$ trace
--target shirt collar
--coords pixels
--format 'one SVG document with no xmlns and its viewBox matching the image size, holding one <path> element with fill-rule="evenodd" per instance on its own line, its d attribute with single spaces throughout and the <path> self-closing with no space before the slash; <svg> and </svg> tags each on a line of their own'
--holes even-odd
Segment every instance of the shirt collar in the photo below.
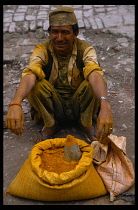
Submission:
<svg viewBox="0 0 138 210">
<path fill-rule="evenodd" d="M 52 41 L 50 39 L 49 46 L 48 47 L 52 55 L 56 54 L 54 53 L 54 49 L 52 43 Z"/>
<path fill-rule="evenodd" d="M 73 46 L 72 55 L 77 55 L 77 46 L 76 42 L 77 44 L 77 39 L 75 39 L 74 42 Z"/>
</svg>

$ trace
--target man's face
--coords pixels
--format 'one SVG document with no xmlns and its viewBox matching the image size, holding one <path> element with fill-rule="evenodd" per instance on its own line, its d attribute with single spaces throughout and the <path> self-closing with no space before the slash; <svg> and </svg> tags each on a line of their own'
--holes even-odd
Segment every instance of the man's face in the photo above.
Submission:
<svg viewBox="0 0 138 210">
<path fill-rule="evenodd" d="M 74 39 L 78 36 L 73 33 L 73 31 L 72 26 L 51 26 L 51 29 L 49 33 L 51 39 L 53 43 L 54 51 L 55 49 L 56 53 L 62 56 L 65 56 L 69 54 L 72 50 L 73 44 Z"/>
</svg>

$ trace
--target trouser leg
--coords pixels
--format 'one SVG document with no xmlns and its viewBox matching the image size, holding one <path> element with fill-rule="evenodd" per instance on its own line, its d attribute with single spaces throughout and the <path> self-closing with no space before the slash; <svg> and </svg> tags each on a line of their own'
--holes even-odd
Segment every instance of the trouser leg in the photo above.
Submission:
<svg viewBox="0 0 138 210">
<path fill-rule="evenodd" d="M 44 80 L 39 81 L 31 91 L 27 97 L 31 105 L 37 113 L 43 120 L 46 127 L 50 127 L 54 125 L 55 121 L 55 119 L 62 119 L 65 117 L 64 114 L 62 104 L 62 100 L 60 96 L 54 88 L 47 80 L 43 79 Z"/>
<path fill-rule="evenodd" d="M 75 93 L 72 98 L 72 101 L 74 113 L 78 121 L 79 119 L 84 127 L 88 127 L 92 125 L 92 117 L 95 115 L 99 108 L 99 101 L 95 95 L 88 81 L 86 80 L 84 80 L 80 85 L 79 87 Z"/>
</svg>

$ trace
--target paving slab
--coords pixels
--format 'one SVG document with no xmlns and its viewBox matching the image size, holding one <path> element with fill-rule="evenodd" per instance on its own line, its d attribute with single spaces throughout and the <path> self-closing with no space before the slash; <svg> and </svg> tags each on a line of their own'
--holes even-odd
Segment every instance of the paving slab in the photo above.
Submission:
<svg viewBox="0 0 138 210">
<path fill-rule="evenodd" d="M 68 5 L 73 8 L 76 15 L 79 21 L 79 27 L 89 29 L 87 28 L 98 29 L 96 28 L 103 29 L 108 28 L 108 31 L 109 29 L 114 27 L 114 32 L 122 33 L 122 30 L 120 30 L 120 26 L 125 26 L 130 27 L 131 31 L 133 30 L 134 32 L 134 26 L 132 29 L 132 27 L 135 23 L 134 17 L 135 15 L 135 5 Z M 21 32 L 22 30 L 22 26 L 27 20 L 30 25 L 30 21 L 35 21 L 33 28 L 33 31 L 37 30 L 38 25 L 37 24 L 37 20 L 41 20 L 42 22 L 47 21 L 47 23 L 41 23 L 44 24 L 43 31 L 44 29 L 44 31 L 48 29 L 48 16 L 49 12 L 58 7 L 64 5 L 4 5 L 4 21 L 3 19 L 4 25 L 4 32 L 14 33 L 15 32 Z M 32 26 L 30 27 L 26 26 L 24 30 L 28 32 L 32 30 Z M 14 24 L 21 21 L 23 23 L 19 26 Z M 10 23 L 11 23 L 11 26 L 5 24 Z M 95 21 L 90 21 L 93 19 Z M 83 20 L 84 22 L 86 24 L 83 24 Z M 125 27 L 123 30 L 125 31 Z M 90 22 L 91 24 L 88 23 Z M 95 24 L 96 21 L 96 26 Z"/>
</svg>

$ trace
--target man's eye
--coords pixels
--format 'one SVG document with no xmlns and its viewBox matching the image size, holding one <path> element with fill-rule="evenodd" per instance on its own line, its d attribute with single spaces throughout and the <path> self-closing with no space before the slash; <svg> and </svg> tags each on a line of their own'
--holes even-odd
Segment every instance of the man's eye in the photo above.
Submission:
<svg viewBox="0 0 138 210">
<path fill-rule="evenodd" d="M 71 32 L 67 31 L 64 31 L 61 33 L 65 34 L 69 34 Z"/>
<path fill-rule="evenodd" d="M 65 30 L 61 31 L 61 33 L 65 35 L 70 34 L 70 31 L 67 30 L 63 31 Z M 58 30 L 54 30 L 53 28 L 52 33 L 54 34 L 58 34 Z"/>
<path fill-rule="evenodd" d="M 57 30 L 52 30 L 53 35 L 54 34 L 57 34 L 58 33 Z"/>
</svg>

